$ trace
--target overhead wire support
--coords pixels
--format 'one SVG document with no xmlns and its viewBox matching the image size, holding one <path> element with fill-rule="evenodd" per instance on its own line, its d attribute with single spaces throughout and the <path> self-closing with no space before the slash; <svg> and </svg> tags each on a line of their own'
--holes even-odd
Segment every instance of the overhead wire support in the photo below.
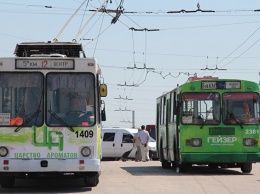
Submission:
<svg viewBox="0 0 260 194">
<path fill-rule="evenodd" d="M 127 95 L 126 98 L 122 98 L 119 94 L 119 98 L 113 98 L 116 99 L 129 100 L 134 100 L 132 99 L 127 98 Z"/>
<path fill-rule="evenodd" d="M 206 68 L 200 70 L 228 70 L 226 69 L 217 68 L 219 67 L 217 65 L 219 62 L 216 62 L 216 67 L 214 68 L 208 68 L 208 55 L 207 58 L 207 63 Z M 217 56 L 217 61 L 218 61 L 218 57 Z"/>
<path fill-rule="evenodd" d="M 126 108 L 124 109 L 118 108 L 120 109 L 114 111 L 131 111 L 133 110 L 127 110 Z"/>
<path fill-rule="evenodd" d="M 130 121 L 121 121 L 119 122 L 128 123 L 133 123 Z"/>
<path fill-rule="evenodd" d="M 144 63 L 144 67 L 141 68 L 136 66 L 136 64 L 134 64 L 134 67 L 127 67 L 127 69 L 143 69 L 141 70 L 145 69 L 150 70 L 155 70 L 155 68 L 147 68 L 145 64 Z"/>
<path fill-rule="evenodd" d="M 121 15 L 124 11 L 123 4 L 124 0 L 121 0 L 119 6 L 117 8 L 116 12 L 116 16 L 114 16 L 111 22 L 111 24 L 115 24 L 118 20 Z"/>
<path fill-rule="evenodd" d="M 132 83 L 134 84 L 130 85 L 126 84 L 126 82 L 123 84 L 118 84 L 116 85 L 121 86 L 134 87 L 138 87 L 139 85 Z"/>
<path fill-rule="evenodd" d="M 112 22 L 111 20 L 111 24 L 115 24 L 118 20 L 122 13 L 124 13 L 124 9 L 120 10 L 122 9 L 118 10 L 119 9 L 114 10 L 110 9 L 107 9 L 103 7 L 99 10 L 98 11 L 99 12 L 101 12 L 106 13 L 112 17 L 113 17 Z M 115 14 L 117 15 L 113 16 L 110 14 L 108 13 L 117 13 Z M 91 11 L 96 11 L 98 10 L 88 10 Z"/>
<path fill-rule="evenodd" d="M 114 16 L 111 22 L 111 24 L 115 24 L 119 19 L 119 17 L 122 15 L 120 14 L 124 12 L 120 10 L 119 9 L 117 13 L 116 11 L 116 16 Z"/>
<path fill-rule="evenodd" d="M 209 69 L 212 70 L 226 70 L 228 69 L 224 69 L 218 68 L 217 64 L 215 68 L 216 69 Z"/>
<path fill-rule="evenodd" d="M 145 28 L 137 29 L 132 27 L 130 28 L 129 29 L 129 30 L 138 31 L 161 31 L 158 29 L 149 29 Z"/>
<path fill-rule="evenodd" d="M 125 0 L 121 0 L 120 4 L 119 5 L 116 10 L 111 9 L 107 9 L 104 7 L 103 6 L 100 10 L 99 8 L 98 12 L 112 13 L 116 13 L 116 14 L 113 18 L 111 22 L 111 24 L 115 24 L 118 20 L 122 13 L 124 13 L 123 2 Z M 90 11 L 96 11 L 98 10 L 89 10 Z M 110 2 L 111 4 L 111 1 Z"/>
<path fill-rule="evenodd" d="M 206 68 L 202 69 L 199 70 L 210 70 L 207 65 Z"/>
<path fill-rule="evenodd" d="M 224 69 L 218 68 L 217 64 L 215 68 L 208 68 L 208 66 L 206 66 L 206 68 L 200 70 L 226 70 L 228 69 Z"/>
<path fill-rule="evenodd" d="M 136 31 L 146 31 L 144 32 L 151 31 L 159 31 L 159 29 L 155 29 L 141 28 L 139 29 L 132 27 L 130 28 L 129 29 L 129 30 Z M 154 70 L 154 68 L 147 68 L 146 65 L 146 61 L 145 59 L 144 67 L 141 68 L 136 66 L 136 64 L 134 64 L 134 67 L 127 67 L 127 69 L 143 69 L 150 70 Z M 145 48 L 145 54 L 146 52 L 146 46 Z"/>
<path fill-rule="evenodd" d="M 176 11 L 169 11 L 166 13 L 188 13 L 203 12 L 216 12 L 213 10 L 204 10 L 200 9 L 200 5 L 201 4 L 197 3 L 197 9 L 195 10 L 186 10 L 184 9 Z"/>
</svg>

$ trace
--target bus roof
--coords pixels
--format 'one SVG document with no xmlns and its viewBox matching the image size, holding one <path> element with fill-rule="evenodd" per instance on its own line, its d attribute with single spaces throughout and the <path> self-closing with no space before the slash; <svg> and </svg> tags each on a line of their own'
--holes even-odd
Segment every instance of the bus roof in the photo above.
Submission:
<svg viewBox="0 0 260 194">
<path fill-rule="evenodd" d="M 53 42 L 47 41 L 49 42 L 26 42 L 18 44 L 16 46 L 14 54 L 18 57 L 29 57 L 32 55 L 43 55 L 58 54 L 65 55 L 68 57 L 80 57 L 80 52 L 83 52 L 83 56 L 84 54 L 82 44 L 77 43 L 73 42 Z"/>
<path fill-rule="evenodd" d="M 200 80 L 214 80 L 218 79 L 218 77 L 206 76 L 202 77 L 190 77 L 188 78 L 188 82 L 190 82 Z"/>
</svg>

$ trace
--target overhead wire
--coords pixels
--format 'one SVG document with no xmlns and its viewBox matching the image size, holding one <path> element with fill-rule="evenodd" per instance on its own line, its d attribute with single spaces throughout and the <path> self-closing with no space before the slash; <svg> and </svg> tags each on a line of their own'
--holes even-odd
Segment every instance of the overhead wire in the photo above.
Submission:
<svg viewBox="0 0 260 194">
<path fill-rule="evenodd" d="M 217 65 L 228 58 L 229 57 L 234 53 L 240 48 L 254 35 L 260 28 L 260 25 L 248 38 L 247 37 L 245 41 L 244 41 L 236 48 L 234 50 L 221 60 L 214 65 Z M 234 60 L 231 61 L 233 61 L 237 59 L 236 57 Z M 223 67 L 227 65 L 227 64 L 223 66 L 221 67 Z M 257 43 L 259 41 L 258 39 Z M 249 50 L 251 48 L 250 46 Z M 246 52 L 248 50 L 247 48 Z M 232 62 L 228 63 L 229 64 Z"/>
<path fill-rule="evenodd" d="M 232 60 L 224 65 L 220 67 L 224 67 L 228 65 L 239 58 L 241 56 L 247 52 L 249 50 L 256 44 L 260 41 L 260 38 L 256 41 L 244 51 Z"/>
<path fill-rule="evenodd" d="M 251 45 L 244 51 L 230 61 L 226 63 L 227 64 L 221 66 L 221 68 L 227 66 L 231 63 L 238 59 L 239 58 L 249 50 L 256 44 L 260 41 L 260 37 L 259 39 L 256 40 L 258 41 L 256 41 Z M 234 53 L 236 51 L 250 39 L 260 28 L 259 26 L 245 41 L 238 46 L 235 50 L 231 52 L 232 53 L 228 55 L 228 57 Z M 216 71 L 211 74 L 213 75 L 217 72 Z M 226 59 L 225 57 L 224 59 Z M 216 64 L 218 64 L 217 62 Z"/>
<path fill-rule="evenodd" d="M 218 10 L 215 12 L 229 12 L 227 13 L 236 12 L 248 12 L 250 11 L 251 12 L 256 10 L 237 10 L 219 11 Z M 222 59 L 222 60 L 218 62 L 218 64 L 222 62 L 224 60 L 228 58 L 237 50 L 238 50 L 239 46 L 237 49 L 232 52 L 227 56 Z M 21 4 L 17 4 L 15 5 L 31 6 L 42 7 L 46 7 L 43 5 L 31 5 Z M 150 14 L 154 14 L 163 13 L 162 11 L 156 12 L 143 12 L 143 13 Z M 128 12 L 124 11 L 124 15 L 133 21 L 133 20 L 126 15 L 126 13 L 140 13 L 142 12 Z M 237 57 L 232 60 L 232 61 L 227 64 L 229 64 L 233 61 L 237 59 L 239 57 Z M 100 33 L 99 35 L 95 38 L 99 38 L 100 37 Z M 97 50 L 97 48 L 95 45 L 95 50 Z M 255 23 L 253 22 L 247 22 L 250 23 Z M 231 25 L 229 24 L 223 24 L 226 25 Z M 198 26 L 201 27 L 206 27 L 204 26 Z M 234 25 L 238 24 L 240 23 L 236 23 Z M 240 46 L 241 46 L 244 44 L 242 43 Z M 164 30 L 166 29 L 162 29 L 160 30 Z M 240 57 L 242 56 L 240 55 L 239 55 Z M 12 3 L 7 3 L 10 4 Z M 137 22 L 136 24 L 138 25 Z M 249 49 L 252 47 L 248 48 Z M 86 8 L 85 9 L 86 11 Z M 243 56 L 243 53 L 242 54 Z"/>
<path fill-rule="evenodd" d="M 93 58 L 95 55 L 95 53 L 98 42 L 99 38 L 101 34 L 101 29 L 103 25 L 104 17 L 104 13 L 103 16 L 102 21 L 100 26 L 98 35 L 97 40 L 95 46 L 95 48 L 93 52 Z"/>
<path fill-rule="evenodd" d="M 85 8 L 84 11 L 81 21 L 78 32 L 78 34 L 82 26 L 85 15 L 87 7 L 88 7 L 89 1 L 90 0 L 88 0 Z"/>
</svg>

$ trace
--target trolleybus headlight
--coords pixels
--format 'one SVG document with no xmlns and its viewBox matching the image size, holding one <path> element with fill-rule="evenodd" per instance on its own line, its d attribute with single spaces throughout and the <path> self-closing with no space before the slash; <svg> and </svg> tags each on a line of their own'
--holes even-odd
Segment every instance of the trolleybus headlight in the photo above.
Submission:
<svg viewBox="0 0 260 194">
<path fill-rule="evenodd" d="M 7 156 L 9 151 L 8 150 L 6 147 L 0 147 L 0 157 L 4 157 Z"/>
<path fill-rule="evenodd" d="M 87 157 L 91 155 L 91 149 L 88 147 L 82 147 L 81 152 L 82 156 Z"/>
<path fill-rule="evenodd" d="M 192 138 L 190 142 L 191 146 L 194 147 L 201 147 L 202 146 L 202 142 L 201 138 Z"/>
<path fill-rule="evenodd" d="M 250 138 L 246 137 L 248 138 L 243 138 L 243 145 L 249 147 L 254 146 L 255 142 L 253 138 Z"/>
</svg>

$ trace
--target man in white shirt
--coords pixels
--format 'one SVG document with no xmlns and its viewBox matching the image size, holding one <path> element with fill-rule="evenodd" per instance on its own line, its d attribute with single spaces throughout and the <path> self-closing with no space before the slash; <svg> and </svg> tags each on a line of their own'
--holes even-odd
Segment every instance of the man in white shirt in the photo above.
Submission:
<svg viewBox="0 0 260 194">
<path fill-rule="evenodd" d="M 135 136 L 133 140 L 133 147 L 136 147 L 137 149 L 135 156 L 135 161 L 138 162 L 142 160 L 141 149 L 141 144 L 139 138 L 139 133 L 141 130 L 141 128 L 138 128 L 138 132 Z"/>
<path fill-rule="evenodd" d="M 149 132 L 145 130 L 145 126 L 143 124 L 141 127 L 141 131 L 139 133 L 139 139 L 141 143 L 141 147 L 142 159 L 143 162 L 149 161 L 149 151 L 148 144 L 150 137 L 149 133 L 147 133 Z"/>
</svg>

